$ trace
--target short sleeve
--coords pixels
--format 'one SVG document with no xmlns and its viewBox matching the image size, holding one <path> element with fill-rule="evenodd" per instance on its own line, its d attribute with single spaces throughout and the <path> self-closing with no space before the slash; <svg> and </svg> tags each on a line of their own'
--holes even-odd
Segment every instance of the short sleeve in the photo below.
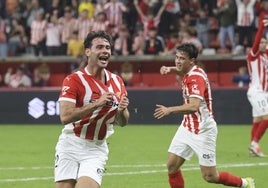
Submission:
<svg viewBox="0 0 268 188">
<path fill-rule="evenodd" d="M 78 90 L 77 77 L 73 74 L 68 76 L 64 79 L 62 86 L 59 97 L 59 101 L 67 101 L 71 102 L 76 103 L 76 99 L 78 94 Z"/>
<path fill-rule="evenodd" d="M 190 98 L 191 97 L 197 97 L 201 99 L 203 99 L 205 94 L 206 86 L 207 88 L 205 79 L 201 76 L 195 75 L 190 76 L 187 80 L 187 86 Z"/>
</svg>

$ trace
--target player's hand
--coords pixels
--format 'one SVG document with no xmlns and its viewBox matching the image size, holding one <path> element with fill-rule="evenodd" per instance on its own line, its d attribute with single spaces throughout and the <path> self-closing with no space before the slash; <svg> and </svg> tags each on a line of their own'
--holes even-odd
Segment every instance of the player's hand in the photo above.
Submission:
<svg viewBox="0 0 268 188">
<path fill-rule="evenodd" d="M 123 111 L 127 108 L 129 104 L 129 100 L 126 95 L 123 95 L 120 102 L 119 101 L 118 110 L 119 112 Z"/>
<path fill-rule="evenodd" d="M 103 106 L 112 101 L 113 101 L 113 99 L 114 93 L 108 92 L 103 94 L 102 94 L 100 98 L 96 101 L 96 104 L 98 107 Z"/>
<path fill-rule="evenodd" d="M 264 19 L 263 22 L 264 26 L 267 27 L 268 25 L 268 19 Z"/>
<path fill-rule="evenodd" d="M 157 119 L 159 119 L 170 114 L 170 112 L 168 108 L 162 105 L 158 105 L 157 103 L 156 108 L 154 113 L 154 117 Z"/>
<path fill-rule="evenodd" d="M 170 71 L 170 67 L 162 66 L 160 69 L 160 73 L 161 75 L 165 75 L 169 73 L 170 73 L 171 69 Z"/>
</svg>

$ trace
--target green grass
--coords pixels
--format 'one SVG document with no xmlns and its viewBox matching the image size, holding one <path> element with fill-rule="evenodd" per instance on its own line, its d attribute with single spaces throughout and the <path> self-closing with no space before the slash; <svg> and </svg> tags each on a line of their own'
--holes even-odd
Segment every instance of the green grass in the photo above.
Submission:
<svg viewBox="0 0 268 188">
<path fill-rule="evenodd" d="M 147 126 L 135 125 L 130 125 L 123 128 L 119 127 L 115 127 L 115 134 L 109 138 L 109 142 L 110 154 L 106 172 L 103 181 L 102 188 L 168 188 L 167 175 L 165 165 L 167 158 L 167 150 L 170 142 L 178 126 L 170 125 Z M 36 125 L 29 126 L 23 125 L 0 125 L 0 188 L 12 188 L 16 187 L 25 188 L 51 188 L 55 187 L 53 181 L 54 148 L 62 127 L 61 125 L 46 125 L 42 126 Z M 231 172 L 239 176 L 245 177 L 250 176 L 254 177 L 258 188 L 263 188 L 267 186 L 266 180 L 268 169 L 268 158 L 263 158 L 249 157 L 247 148 L 249 141 L 250 126 L 223 126 L 219 125 L 219 132 L 217 146 L 217 159 L 218 169 Z M 196 157 L 194 157 L 191 161 L 187 161 L 183 167 L 183 172 L 187 188 L 204 188 L 223 187 L 223 186 L 209 184 L 202 180 Z M 268 137 L 266 134 L 261 141 L 261 145 L 264 153 L 268 153 L 268 149 L 266 144 L 268 141 Z"/>
</svg>

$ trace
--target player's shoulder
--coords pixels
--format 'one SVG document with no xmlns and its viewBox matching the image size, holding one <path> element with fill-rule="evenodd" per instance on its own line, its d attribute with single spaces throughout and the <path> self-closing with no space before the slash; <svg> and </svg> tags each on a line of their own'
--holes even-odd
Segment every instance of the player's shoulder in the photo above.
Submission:
<svg viewBox="0 0 268 188">
<path fill-rule="evenodd" d="M 64 81 L 68 81 L 73 82 L 71 81 L 76 81 L 80 80 L 79 75 L 80 73 L 80 75 L 84 74 L 83 70 L 79 70 L 70 74 L 65 77 Z"/>
</svg>

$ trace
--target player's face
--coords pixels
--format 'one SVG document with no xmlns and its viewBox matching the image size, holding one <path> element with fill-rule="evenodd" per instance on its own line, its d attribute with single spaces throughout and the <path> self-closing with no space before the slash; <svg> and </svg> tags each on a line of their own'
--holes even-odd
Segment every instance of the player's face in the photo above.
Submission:
<svg viewBox="0 0 268 188">
<path fill-rule="evenodd" d="M 96 38 L 94 39 L 93 39 L 91 48 L 86 50 L 85 52 L 88 57 L 90 62 L 92 65 L 96 65 L 102 68 L 108 67 L 107 66 L 109 62 L 109 59 L 111 55 L 111 47 L 109 41 L 103 38 Z"/>
<path fill-rule="evenodd" d="M 178 70 L 184 74 L 188 73 L 194 65 L 194 59 L 190 59 L 187 54 L 182 51 L 177 51 L 176 54 L 175 60 L 175 64 Z"/>
<path fill-rule="evenodd" d="M 266 50 L 267 44 L 267 40 L 264 38 L 262 38 L 259 45 L 259 50 L 260 52 L 264 52 Z"/>
</svg>

